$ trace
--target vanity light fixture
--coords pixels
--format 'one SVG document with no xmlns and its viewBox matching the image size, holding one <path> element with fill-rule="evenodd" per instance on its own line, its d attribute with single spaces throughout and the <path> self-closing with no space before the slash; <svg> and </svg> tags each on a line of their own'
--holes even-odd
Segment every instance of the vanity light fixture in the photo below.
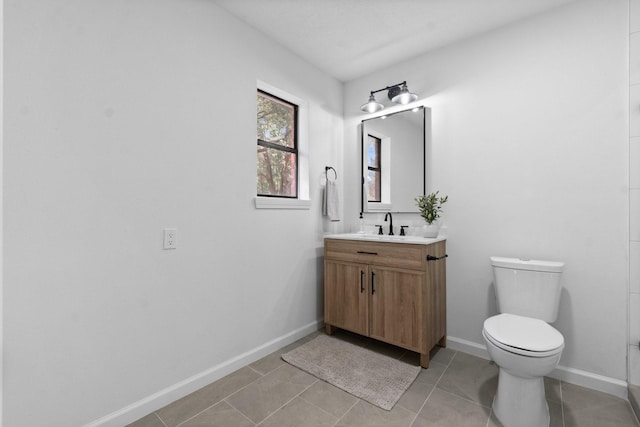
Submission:
<svg viewBox="0 0 640 427">
<path fill-rule="evenodd" d="M 367 103 L 366 103 L 361 106 L 361 110 L 364 112 L 373 113 L 381 110 L 385 107 L 380 103 L 376 101 L 374 96 L 374 92 L 371 92 L 371 94 Z"/>
<path fill-rule="evenodd" d="M 370 92 L 370 96 L 368 102 L 362 105 L 361 108 L 362 112 L 373 113 L 382 110 L 384 105 L 376 101 L 374 94 L 383 91 L 388 91 L 388 98 L 393 102 L 399 104 L 404 105 L 417 100 L 418 96 L 416 94 L 409 92 L 406 81 Z"/>
</svg>

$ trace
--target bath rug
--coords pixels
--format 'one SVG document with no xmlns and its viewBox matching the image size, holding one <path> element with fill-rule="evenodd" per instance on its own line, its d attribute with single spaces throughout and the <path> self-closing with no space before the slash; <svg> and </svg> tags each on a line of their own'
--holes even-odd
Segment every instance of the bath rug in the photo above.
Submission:
<svg viewBox="0 0 640 427">
<path fill-rule="evenodd" d="M 281 355 L 283 360 L 351 394 L 383 409 L 390 410 L 414 381 L 419 373 L 421 368 L 352 344 L 330 336 L 320 335 L 311 341 Z"/>
</svg>

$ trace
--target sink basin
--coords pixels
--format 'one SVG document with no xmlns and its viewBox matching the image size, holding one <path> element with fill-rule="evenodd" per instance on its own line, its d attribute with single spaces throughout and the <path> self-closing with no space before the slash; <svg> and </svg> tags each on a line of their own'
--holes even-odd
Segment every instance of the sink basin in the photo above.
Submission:
<svg viewBox="0 0 640 427">
<path fill-rule="evenodd" d="M 404 243 L 417 244 L 423 244 L 427 245 L 438 241 L 445 240 L 445 238 L 427 238 L 419 236 L 407 236 L 393 235 L 394 236 L 385 235 L 352 233 L 346 233 L 342 234 L 327 235 L 324 237 L 329 238 L 351 240 L 362 240 L 376 242 Z"/>
</svg>

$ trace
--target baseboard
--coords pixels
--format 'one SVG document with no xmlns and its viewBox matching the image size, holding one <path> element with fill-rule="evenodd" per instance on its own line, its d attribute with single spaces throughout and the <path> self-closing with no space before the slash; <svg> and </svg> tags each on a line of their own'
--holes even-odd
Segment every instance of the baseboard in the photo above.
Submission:
<svg viewBox="0 0 640 427">
<path fill-rule="evenodd" d="M 559 365 L 550 375 L 550 377 L 573 384 L 600 391 L 606 393 L 628 400 L 628 382 L 615 379 L 597 374 L 592 373 L 578 369 L 562 366 Z"/>
<path fill-rule="evenodd" d="M 447 336 L 447 347 L 453 350 L 459 351 L 479 357 L 485 359 L 490 360 L 490 357 L 484 345 L 473 342 L 455 337 Z"/>
<path fill-rule="evenodd" d="M 624 399 L 628 399 L 628 385 L 626 381 L 619 380 L 577 369 L 559 365 L 549 376 L 556 379 L 613 395 Z M 484 345 L 454 337 L 447 336 L 447 346 L 454 350 L 466 353 L 489 360 L 490 357 Z"/>
<path fill-rule="evenodd" d="M 197 374 L 112 413 L 84 425 L 84 427 L 121 427 L 139 419 L 233 372 L 268 355 L 269 354 L 318 330 L 323 324 L 323 320 L 317 320 L 255 348 Z"/>
</svg>

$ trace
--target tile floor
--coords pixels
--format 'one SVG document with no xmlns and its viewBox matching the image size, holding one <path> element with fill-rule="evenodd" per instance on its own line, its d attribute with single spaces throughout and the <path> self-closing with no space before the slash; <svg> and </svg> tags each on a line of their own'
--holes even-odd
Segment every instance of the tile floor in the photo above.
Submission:
<svg viewBox="0 0 640 427">
<path fill-rule="evenodd" d="M 473 426 L 490 427 L 501 426 L 492 413 L 491 404 L 497 385 L 498 368 L 491 362 L 465 353 L 443 348 L 434 349 L 429 369 L 423 369 L 415 381 L 391 411 L 382 410 L 283 362 L 279 355 L 323 333 L 319 331 L 294 343 L 132 423 L 127 427 L 248 427 L 252 426 L 269 427 L 380 427 Z M 545 379 L 546 394 L 551 414 L 551 426 L 588 427 L 640 426 L 628 401 L 610 395 L 552 379 Z M 415 353 L 344 332 L 338 331 L 335 336 L 417 365 L 420 357 Z"/>
</svg>

